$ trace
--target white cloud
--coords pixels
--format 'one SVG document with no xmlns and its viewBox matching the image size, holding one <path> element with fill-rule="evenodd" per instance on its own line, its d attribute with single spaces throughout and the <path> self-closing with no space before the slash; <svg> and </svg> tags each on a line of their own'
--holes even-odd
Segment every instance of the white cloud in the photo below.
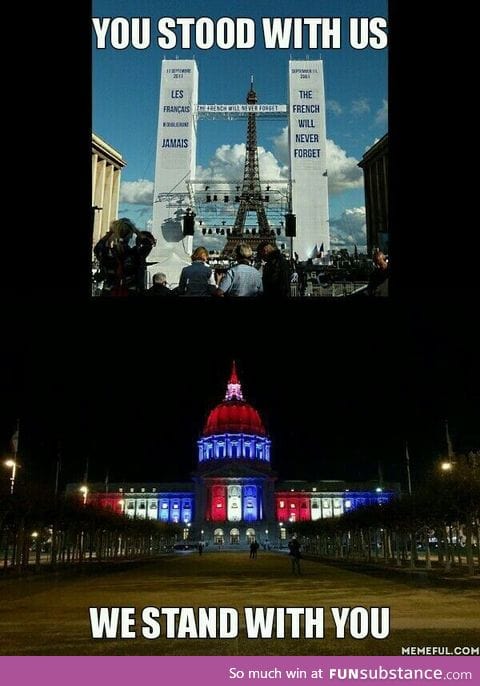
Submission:
<svg viewBox="0 0 480 686">
<path fill-rule="evenodd" d="M 120 202 L 141 205 L 153 205 L 154 182 L 144 179 L 138 179 L 140 180 L 129 182 L 122 181 L 120 191 Z"/>
<path fill-rule="evenodd" d="M 330 111 L 334 114 L 336 115 L 340 115 L 344 112 L 339 102 L 335 100 L 327 100 L 326 105 L 326 109 Z"/>
<path fill-rule="evenodd" d="M 201 246 L 205 247 L 209 251 L 213 250 L 221 252 L 226 242 L 226 236 L 218 235 L 214 233 L 213 235 L 204 235 L 200 232 L 196 231 L 193 240 L 193 248 Z"/>
<path fill-rule="evenodd" d="M 360 116 L 370 112 L 370 106 L 368 100 L 365 98 L 360 98 L 352 101 L 351 110 L 352 115 Z"/>
<path fill-rule="evenodd" d="M 382 107 L 376 112 L 375 117 L 375 125 L 386 125 L 388 122 L 388 100 L 383 100 Z"/>
<path fill-rule="evenodd" d="M 338 194 L 350 189 L 361 188 L 363 185 L 363 172 L 358 166 L 358 161 L 353 157 L 349 157 L 346 152 L 331 140 L 327 139 L 326 155 L 327 157 L 328 182 L 329 194 Z"/>
<path fill-rule="evenodd" d="M 344 191 L 363 187 L 363 175 L 362 171 L 358 166 L 358 161 L 353 157 L 347 156 L 346 151 L 341 148 L 330 139 L 327 139 L 326 154 L 327 159 L 328 181 L 329 194 L 338 194 Z M 288 160 L 288 127 L 285 127 L 279 135 L 274 140 L 274 148 L 276 156 L 286 167 Z"/>
<path fill-rule="evenodd" d="M 231 145 L 226 144 L 219 147 L 215 152 L 214 156 L 206 167 L 198 166 L 196 170 L 196 180 L 215 180 L 229 182 L 241 182 L 243 178 L 245 161 L 246 147 L 244 143 Z M 266 180 L 283 180 L 287 178 L 288 174 L 288 168 L 286 164 L 279 161 L 272 152 L 266 150 L 262 147 L 258 147 L 258 153 L 260 173 L 260 178 Z"/>
<path fill-rule="evenodd" d="M 366 214 L 365 207 L 345 209 L 339 219 L 330 219 L 331 239 L 331 244 L 333 249 L 345 248 L 349 249 L 356 245 L 359 250 L 366 250 Z"/>
<path fill-rule="evenodd" d="M 284 127 L 279 135 L 273 139 L 273 143 L 276 156 L 283 165 L 288 166 L 289 162 L 288 137 L 288 127 Z"/>
</svg>

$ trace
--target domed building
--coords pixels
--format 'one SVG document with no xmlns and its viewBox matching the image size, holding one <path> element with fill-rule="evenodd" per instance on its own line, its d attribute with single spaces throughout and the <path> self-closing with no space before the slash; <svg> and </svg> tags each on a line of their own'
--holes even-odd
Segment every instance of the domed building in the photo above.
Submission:
<svg viewBox="0 0 480 686">
<path fill-rule="evenodd" d="M 256 539 L 269 541 L 269 528 L 273 532 L 275 524 L 274 501 L 274 484 L 275 478 L 270 465 L 270 440 L 258 411 L 245 400 L 234 362 L 224 399 L 210 412 L 198 443 L 198 467 L 194 478 L 196 511 L 195 522 L 205 537 L 218 545 L 231 544 L 246 544 Z"/>
<path fill-rule="evenodd" d="M 277 476 L 271 466 L 271 443 L 267 430 L 257 409 L 245 400 L 234 362 L 224 399 L 210 411 L 197 444 L 198 452 L 198 464 L 192 482 L 174 483 L 110 483 L 107 493 L 103 484 L 69 484 L 66 491 L 88 502 L 112 509 L 129 517 L 154 520 L 182 525 L 184 539 L 195 542 L 202 541 L 211 549 L 222 548 L 246 548 L 254 539 L 266 548 L 286 546 L 287 530 L 298 522 L 337 517 L 347 511 L 363 505 L 386 502 L 399 493 L 399 485 L 374 482 L 356 483 L 320 480 L 309 482 L 302 480 L 277 481 Z"/>
</svg>

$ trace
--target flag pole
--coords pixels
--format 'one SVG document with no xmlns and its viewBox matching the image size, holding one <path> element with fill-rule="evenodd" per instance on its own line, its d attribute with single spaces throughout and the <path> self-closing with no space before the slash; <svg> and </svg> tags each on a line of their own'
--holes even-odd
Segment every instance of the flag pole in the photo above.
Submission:
<svg viewBox="0 0 480 686">
<path fill-rule="evenodd" d="M 406 467 L 407 475 L 408 491 L 409 495 L 412 495 L 411 472 L 410 474 L 410 460 L 408 448 L 408 442 L 406 442 L 405 445 L 406 451 L 405 455 L 406 459 Z"/>
<path fill-rule="evenodd" d="M 6 464 L 12 468 L 12 473 L 10 479 L 11 485 L 10 490 L 10 494 L 13 495 L 16 475 L 17 463 L 18 450 L 19 434 L 19 425 L 20 421 L 18 417 L 17 419 L 16 428 L 11 440 L 11 445 L 13 449 L 13 460 L 8 460 Z"/>
</svg>

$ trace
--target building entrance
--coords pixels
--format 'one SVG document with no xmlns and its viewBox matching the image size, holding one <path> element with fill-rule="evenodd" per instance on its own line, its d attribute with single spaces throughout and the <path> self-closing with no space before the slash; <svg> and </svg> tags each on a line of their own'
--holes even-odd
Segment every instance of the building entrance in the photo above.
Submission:
<svg viewBox="0 0 480 686">
<path fill-rule="evenodd" d="M 223 530 L 218 528 L 214 530 L 214 536 L 213 534 L 214 544 L 219 545 L 223 545 L 224 543 L 224 534 Z"/>
</svg>

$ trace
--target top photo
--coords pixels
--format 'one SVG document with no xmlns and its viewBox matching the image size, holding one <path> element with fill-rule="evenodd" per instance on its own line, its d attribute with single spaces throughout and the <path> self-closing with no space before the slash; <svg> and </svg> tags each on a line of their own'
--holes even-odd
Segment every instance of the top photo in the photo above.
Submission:
<svg viewBox="0 0 480 686">
<path fill-rule="evenodd" d="M 277 298 L 388 297 L 389 291 L 388 145 L 388 9 L 386 0 L 362 0 L 352 4 L 339 0 L 324 0 L 313 17 L 311 2 L 235 2 L 235 17 L 218 0 L 174 2 L 139 1 L 93 0 L 92 27 L 92 297 L 236 297 Z"/>
</svg>

